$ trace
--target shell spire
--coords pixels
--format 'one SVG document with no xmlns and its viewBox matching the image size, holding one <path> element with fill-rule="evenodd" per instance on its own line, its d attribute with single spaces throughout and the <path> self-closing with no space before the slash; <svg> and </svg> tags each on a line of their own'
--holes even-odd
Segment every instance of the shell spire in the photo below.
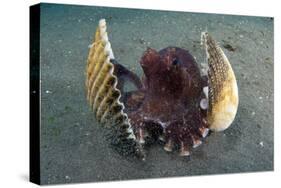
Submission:
<svg viewBox="0 0 281 188">
<path fill-rule="evenodd" d="M 202 32 L 201 37 L 201 42 L 204 47 L 206 51 L 208 64 L 208 86 L 209 84 L 208 93 L 208 98 L 209 102 L 207 116 L 207 121 L 211 130 L 216 131 L 222 131 L 228 128 L 234 120 L 237 112 L 238 106 L 239 101 L 238 90 L 236 79 L 234 72 L 226 56 L 215 40 L 206 32 Z"/>
<path fill-rule="evenodd" d="M 86 90 L 87 98 L 97 120 L 103 124 L 105 124 L 118 131 L 119 137 L 122 139 L 131 139 L 135 140 L 135 136 L 132 129 L 127 115 L 124 111 L 124 104 L 120 101 L 121 93 L 117 86 L 118 79 L 114 72 L 115 67 L 113 63 L 114 57 L 111 45 L 108 39 L 106 23 L 105 19 L 101 19 L 97 28 L 96 31 L 93 42 L 89 47 L 89 53 L 87 61 L 86 72 Z"/>
</svg>

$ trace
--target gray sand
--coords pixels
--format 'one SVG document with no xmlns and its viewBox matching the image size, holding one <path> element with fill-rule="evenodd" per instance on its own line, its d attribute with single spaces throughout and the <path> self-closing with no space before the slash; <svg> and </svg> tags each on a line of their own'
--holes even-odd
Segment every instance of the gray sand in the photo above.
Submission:
<svg viewBox="0 0 281 188">
<path fill-rule="evenodd" d="M 43 184 L 48 184 L 135 179 L 229 173 L 264 171 L 273 170 L 273 102 L 274 98 L 273 89 L 273 20 L 269 18 L 257 17 L 234 16 L 139 10 L 118 9 L 76 6 L 68 6 L 43 4 L 41 18 L 41 98 L 42 102 L 41 133 L 41 180 Z M 197 59 L 198 63 L 205 63 L 204 52 L 200 47 L 200 33 L 207 29 L 220 44 L 235 48 L 235 51 L 223 48 L 229 58 L 237 77 L 240 97 L 239 109 L 235 121 L 229 129 L 220 133 L 214 133 L 207 137 L 202 145 L 192 151 L 192 155 L 188 158 L 180 158 L 176 153 L 166 153 L 161 145 L 156 144 L 148 148 L 148 156 L 145 162 L 118 154 L 105 137 L 105 131 L 95 120 L 86 100 L 84 87 L 85 79 L 84 73 L 88 51 L 87 46 L 91 43 L 99 18 L 107 18 L 109 37 L 116 57 L 119 62 L 141 75 L 141 70 L 138 64 L 139 59 L 148 46 L 159 50 L 168 46 L 178 46 L 189 50 Z"/>
</svg>

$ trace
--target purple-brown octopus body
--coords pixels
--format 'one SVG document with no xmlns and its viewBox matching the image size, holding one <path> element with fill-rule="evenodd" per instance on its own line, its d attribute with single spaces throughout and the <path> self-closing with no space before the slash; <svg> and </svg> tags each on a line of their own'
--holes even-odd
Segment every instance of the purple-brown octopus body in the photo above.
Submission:
<svg viewBox="0 0 281 188">
<path fill-rule="evenodd" d="M 123 100 L 125 108 L 138 141 L 141 144 L 145 144 L 145 136 L 151 136 L 165 140 L 166 144 L 164 149 L 171 152 L 174 145 L 180 146 L 180 155 L 188 155 L 191 147 L 195 147 L 201 144 L 201 138 L 206 136 L 208 132 L 206 121 L 206 111 L 200 108 L 200 101 L 206 97 L 203 92 L 203 87 L 207 85 L 206 78 L 202 77 L 197 64 L 191 54 L 186 50 L 174 47 L 168 47 L 158 52 L 150 48 L 146 51 L 141 59 L 140 64 L 144 73 L 142 84 L 136 84 L 138 90 L 128 93 Z M 135 75 L 130 75 L 131 80 L 137 80 Z"/>
<path fill-rule="evenodd" d="M 130 142 L 137 151 L 143 156 L 144 153 L 143 148 L 150 140 L 150 138 L 162 140 L 165 144 L 164 150 L 168 151 L 172 151 L 174 147 L 180 148 L 180 155 L 184 156 L 188 156 L 192 147 L 196 147 L 202 143 L 201 139 L 208 135 L 209 130 L 214 131 L 222 131 L 228 128 L 234 120 L 238 107 L 238 89 L 235 74 L 226 56 L 215 40 L 206 32 L 201 32 L 201 42 L 205 50 L 208 64 L 207 74 L 203 75 L 195 60 L 189 52 L 181 48 L 173 47 L 169 47 L 158 51 L 148 48 L 140 60 L 140 64 L 143 70 L 143 75 L 142 79 L 119 63 L 115 59 L 111 45 L 108 39 L 105 20 L 101 19 L 97 28 L 93 42 L 90 46 L 86 69 L 86 86 L 87 98 L 96 118 L 97 121 L 114 129 L 114 136 L 118 142 L 116 143 Z M 128 80 L 135 85 L 136 89 L 132 91 L 125 91 L 125 85 Z"/>
</svg>

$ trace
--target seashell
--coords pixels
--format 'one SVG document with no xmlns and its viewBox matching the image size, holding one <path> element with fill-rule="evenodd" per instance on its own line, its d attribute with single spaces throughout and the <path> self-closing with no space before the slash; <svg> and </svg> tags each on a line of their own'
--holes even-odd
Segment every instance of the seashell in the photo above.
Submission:
<svg viewBox="0 0 281 188">
<path fill-rule="evenodd" d="M 121 93 L 117 87 L 118 79 L 114 74 L 114 70 L 115 66 L 111 62 L 114 58 L 110 43 L 107 36 L 106 27 L 106 23 L 104 19 L 99 21 L 99 25 L 96 31 L 93 43 L 90 48 L 87 62 L 86 73 L 86 88 L 87 98 L 94 113 L 97 120 L 101 123 L 109 126 L 116 126 L 112 128 L 118 129 L 120 134 L 119 136 L 128 139 L 135 139 L 135 137 L 126 113 L 124 113 L 124 104 L 120 101 Z"/>
<path fill-rule="evenodd" d="M 209 126 L 212 131 L 222 131 L 226 129 L 230 126 L 234 119 L 236 115 L 238 107 L 239 100 L 238 93 L 238 89 L 235 75 L 231 66 L 228 59 L 218 44 L 206 31 L 201 34 L 201 41 L 206 51 L 208 64 L 209 69 L 208 70 L 209 89 L 208 93 L 209 103 L 207 119 Z"/>
</svg>

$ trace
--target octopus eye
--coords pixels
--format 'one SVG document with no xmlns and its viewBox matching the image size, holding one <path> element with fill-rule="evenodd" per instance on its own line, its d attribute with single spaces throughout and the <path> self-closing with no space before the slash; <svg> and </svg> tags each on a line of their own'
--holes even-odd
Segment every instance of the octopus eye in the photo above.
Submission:
<svg viewBox="0 0 281 188">
<path fill-rule="evenodd" d="M 180 64 L 180 61 L 175 58 L 172 62 L 172 65 L 175 66 Z"/>
</svg>

